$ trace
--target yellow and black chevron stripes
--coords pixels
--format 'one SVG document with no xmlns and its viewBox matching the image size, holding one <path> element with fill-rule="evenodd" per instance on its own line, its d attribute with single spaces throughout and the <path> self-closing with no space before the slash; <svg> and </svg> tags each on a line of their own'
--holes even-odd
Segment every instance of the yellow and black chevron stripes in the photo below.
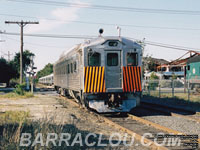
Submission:
<svg viewBox="0 0 200 150">
<path fill-rule="evenodd" d="M 105 69 L 104 67 L 93 66 L 95 67 L 90 66 L 88 67 L 84 67 L 84 92 L 87 93 L 100 93 L 105 92 L 105 77 L 104 73 Z"/>
<path fill-rule="evenodd" d="M 131 66 L 125 66 L 127 67 L 123 67 L 123 91 L 126 92 L 138 92 L 142 91 L 141 82 L 141 67 Z"/>
</svg>

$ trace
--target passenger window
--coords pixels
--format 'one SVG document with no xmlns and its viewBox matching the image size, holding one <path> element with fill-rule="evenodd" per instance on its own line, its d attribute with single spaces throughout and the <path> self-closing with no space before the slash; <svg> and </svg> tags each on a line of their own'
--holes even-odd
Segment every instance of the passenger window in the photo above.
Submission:
<svg viewBox="0 0 200 150">
<path fill-rule="evenodd" d="M 67 71 L 69 75 L 70 71 L 70 67 L 68 63 L 67 67 L 68 71 Z"/>
<path fill-rule="evenodd" d="M 138 57 L 137 53 L 127 53 L 127 66 L 134 66 L 138 65 L 137 61 L 138 63 Z"/>
<path fill-rule="evenodd" d="M 73 73 L 73 64 L 71 62 L 71 73 Z"/>
<path fill-rule="evenodd" d="M 88 53 L 88 66 L 101 66 L 101 60 L 100 53 Z"/>
<path fill-rule="evenodd" d="M 108 53 L 107 56 L 107 66 L 118 66 L 118 54 L 116 53 Z"/>
<path fill-rule="evenodd" d="M 74 72 L 77 72 L 77 64 L 78 63 L 74 62 Z"/>
</svg>

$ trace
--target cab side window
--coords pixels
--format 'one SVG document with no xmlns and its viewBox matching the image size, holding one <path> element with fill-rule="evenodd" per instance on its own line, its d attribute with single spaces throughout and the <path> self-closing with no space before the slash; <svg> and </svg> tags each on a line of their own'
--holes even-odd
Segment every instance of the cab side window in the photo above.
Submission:
<svg viewBox="0 0 200 150">
<path fill-rule="evenodd" d="M 138 65 L 138 57 L 137 53 L 127 53 L 127 66 L 134 66 Z"/>
<path fill-rule="evenodd" d="M 94 52 L 96 53 L 88 53 L 88 66 L 101 66 L 101 58 L 100 53 Z"/>
</svg>

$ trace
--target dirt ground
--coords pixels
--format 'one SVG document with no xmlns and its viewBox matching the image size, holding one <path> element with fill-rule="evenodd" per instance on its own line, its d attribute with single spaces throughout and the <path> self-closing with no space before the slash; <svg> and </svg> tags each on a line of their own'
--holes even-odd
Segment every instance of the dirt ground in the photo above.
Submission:
<svg viewBox="0 0 200 150">
<path fill-rule="evenodd" d="M 36 94 L 34 98 L 23 99 L 15 100 L 1 99 L 0 102 L 0 112 L 11 111 L 29 111 L 30 113 L 31 119 L 36 121 L 39 120 L 48 120 L 53 122 L 56 124 L 72 124 L 76 126 L 79 130 L 97 134 L 103 134 L 106 140 L 109 140 L 110 135 L 113 133 L 121 133 L 119 134 L 124 135 L 125 134 L 120 131 L 119 131 L 113 127 L 108 126 L 106 123 L 97 116 L 94 115 L 89 112 L 77 107 L 69 102 L 69 100 L 64 100 L 58 96 L 55 92 L 49 91 L 51 92 L 41 92 L 38 94 Z M 108 146 L 101 149 L 133 149 L 144 150 L 149 148 L 142 146 L 141 146 L 140 142 L 136 141 L 135 141 L 133 146 L 129 147 L 125 147 L 124 145 L 115 147 Z"/>
</svg>

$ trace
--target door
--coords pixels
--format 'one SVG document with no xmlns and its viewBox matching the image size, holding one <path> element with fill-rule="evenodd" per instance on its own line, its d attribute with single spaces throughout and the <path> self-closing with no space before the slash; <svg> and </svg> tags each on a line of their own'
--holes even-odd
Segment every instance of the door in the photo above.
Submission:
<svg viewBox="0 0 200 150">
<path fill-rule="evenodd" d="M 122 88 L 121 71 L 121 51 L 117 51 L 111 50 L 113 51 L 105 51 L 106 56 L 105 63 L 105 65 L 106 69 L 105 67 L 106 72 L 105 70 L 106 75 L 105 77 L 106 83 L 106 87 L 108 90 L 111 89 L 120 89 Z"/>
</svg>

